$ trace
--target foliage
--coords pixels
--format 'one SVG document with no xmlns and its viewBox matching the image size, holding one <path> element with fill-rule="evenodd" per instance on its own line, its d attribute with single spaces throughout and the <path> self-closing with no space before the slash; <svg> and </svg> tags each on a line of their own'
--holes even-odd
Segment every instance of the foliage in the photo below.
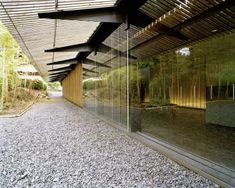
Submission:
<svg viewBox="0 0 235 188">
<path fill-rule="evenodd" d="M 63 88 L 61 88 L 61 83 L 59 82 L 49 82 L 48 85 L 50 88 L 51 89 L 57 91 L 59 91 Z"/>
<path fill-rule="evenodd" d="M 90 80 L 92 79 L 86 79 L 88 80 L 84 80 L 83 83 L 83 89 L 86 90 L 91 90 L 103 87 L 105 83 L 106 82 L 104 82 L 100 79 L 94 79 Z"/>
<path fill-rule="evenodd" d="M 31 89 L 44 90 L 48 87 L 41 81 L 32 81 L 28 80 L 26 81 L 22 81 L 18 76 L 16 72 L 16 67 L 23 64 L 29 64 L 29 61 L 26 55 L 22 53 L 19 47 L 16 42 L 8 31 L 0 21 L 0 85 L 0 110 L 5 109 L 4 105 L 10 105 L 11 101 L 15 101 L 15 100 L 19 95 L 20 89 L 18 88 L 23 87 L 29 88 Z"/>
<path fill-rule="evenodd" d="M 235 47 L 235 32 L 231 33 L 228 33 L 191 44 L 187 47 L 176 50 L 172 50 L 162 54 L 136 61 L 129 66 L 129 80 L 130 102 L 137 103 L 147 102 L 158 105 L 173 104 L 182 103 L 182 105 L 193 105 L 190 107 L 195 107 L 198 100 L 206 100 L 205 97 L 207 94 L 208 87 L 213 86 L 215 91 L 214 92 L 215 98 L 220 99 L 231 98 L 231 93 L 232 84 L 235 84 L 235 55 L 234 51 Z M 104 98 L 112 101 L 119 97 L 124 96 L 123 94 L 126 90 L 126 67 L 119 67 L 112 70 L 101 75 L 101 81 L 93 80 L 92 79 L 88 82 L 84 82 L 84 89 L 87 90 L 96 89 L 103 92 L 98 92 L 98 98 Z M 181 101 L 183 97 L 185 101 Z"/>
<path fill-rule="evenodd" d="M 28 80 L 22 80 L 21 83 L 21 87 L 24 87 L 29 89 L 40 90 L 47 90 L 47 86 L 43 81 L 39 80 L 32 80 L 26 79 Z"/>
</svg>

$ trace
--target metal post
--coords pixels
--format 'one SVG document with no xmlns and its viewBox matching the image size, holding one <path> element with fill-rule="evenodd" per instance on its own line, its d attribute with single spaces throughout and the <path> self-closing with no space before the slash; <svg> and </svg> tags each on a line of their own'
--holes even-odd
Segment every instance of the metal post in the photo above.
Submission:
<svg viewBox="0 0 235 188">
<path fill-rule="evenodd" d="M 210 89 L 210 98 L 212 101 L 213 97 L 213 86 L 211 84 Z"/>
<path fill-rule="evenodd" d="M 235 84 L 233 84 L 233 100 L 235 100 Z"/>
<path fill-rule="evenodd" d="M 127 36 L 127 55 L 126 60 L 127 58 L 126 65 L 126 86 L 127 84 L 126 88 L 127 102 L 126 112 L 127 110 L 127 130 L 130 131 L 131 131 L 130 123 L 129 121 L 130 119 L 129 114 L 130 116 L 129 109 L 130 106 L 129 101 L 130 103 L 129 98 L 129 30 L 126 30 Z"/>
</svg>

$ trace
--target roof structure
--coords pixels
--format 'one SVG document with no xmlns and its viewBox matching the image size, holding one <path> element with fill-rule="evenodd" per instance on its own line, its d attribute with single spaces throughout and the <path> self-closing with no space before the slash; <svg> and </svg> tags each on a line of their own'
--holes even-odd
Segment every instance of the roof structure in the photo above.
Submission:
<svg viewBox="0 0 235 188">
<path fill-rule="evenodd" d="M 235 0 L 141 0 L 137 3 L 133 0 L 81 0 L 77 1 L 73 0 L 9 0 L 2 0 L 0 3 L 0 20 L 4 23 L 23 50 L 27 54 L 42 76 L 46 79 L 48 78 L 48 70 L 52 70 L 69 66 L 73 68 L 76 63 L 84 63 L 84 75 L 95 75 L 96 73 L 89 71 L 95 69 L 100 72 L 106 71 L 109 66 L 119 66 L 120 55 L 124 58 L 129 52 L 133 60 L 151 56 L 196 41 L 225 32 L 230 31 L 235 28 Z M 69 72 L 69 71 L 60 76 L 62 80 Z M 128 44 L 129 48 L 127 51 L 127 36 L 129 37 Z M 48 49 L 51 53 L 43 52 Z"/>
</svg>

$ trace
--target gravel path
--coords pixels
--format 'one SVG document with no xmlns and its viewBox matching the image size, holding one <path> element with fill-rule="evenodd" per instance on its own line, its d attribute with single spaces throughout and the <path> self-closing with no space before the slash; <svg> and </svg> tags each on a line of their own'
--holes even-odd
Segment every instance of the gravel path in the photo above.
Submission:
<svg viewBox="0 0 235 188">
<path fill-rule="evenodd" d="M 129 137 L 122 132 L 93 117 L 93 116 L 81 109 L 65 101 L 56 99 L 55 101 L 46 103 L 41 103 L 34 105 L 32 109 L 23 116 L 19 118 L 9 119 L 0 119 L 0 188 L 13 187 L 53 187 L 57 188 L 62 187 L 128 187 L 137 187 L 141 188 L 150 187 L 218 187 L 216 184 L 190 171 Z"/>
</svg>

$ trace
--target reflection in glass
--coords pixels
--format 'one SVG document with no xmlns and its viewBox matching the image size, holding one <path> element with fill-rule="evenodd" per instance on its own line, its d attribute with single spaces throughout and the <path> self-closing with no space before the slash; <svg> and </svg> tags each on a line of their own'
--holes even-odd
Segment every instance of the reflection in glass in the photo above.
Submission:
<svg viewBox="0 0 235 188">
<path fill-rule="evenodd" d="M 235 170 L 235 83 L 235 32 L 230 32 L 219 36 L 215 36 L 159 55 L 145 59 L 129 60 L 129 101 L 127 101 L 127 76 L 126 57 L 120 54 L 116 56 L 111 51 L 108 55 L 108 64 L 113 67 L 107 71 L 96 67 L 98 74 L 84 81 L 84 107 L 100 116 L 121 125 L 127 129 L 127 102 L 130 102 L 129 115 L 129 122 L 131 127 L 131 131 L 140 131 L 151 136 L 164 141 L 188 152 L 214 162 L 230 169 Z M 123 52 L 127 51 L 125 39 L 116 32 L 106 42 L 111 46 Z"/>
<path fill-rule="evenodd" d="M 135 83 L 131 89 L 131 109 L 139 110 L 142 118 L 138 118 L 141 125 L 137 130 L 163 140 L 184 150 L 212 161 L 231 169 L 235 170 L 235 103 L 234 99 L 235 67 L 235 33 L 234 32 L 210 38 L 179 49 L 170 51 L 147 59 L 140 60 L 134 64 L 133 71 L 130 73 Z M 136 118 L 134 113 L 132 118 Z"/>
<path fill-rule="evenodd" d="M 84 107 L 89 110 L 106 119 L 110 121 L 114 121 L 124 127 L 126 127 L 127 121 L 127 114 L 126 105 L 127 103 L 126 88 L 127 90 L 126 83 L 127 76 L 126 71 L 126 57 L 121 54 L 115 54 L 112 49 L 110 52 L 104 55 L 108 64 L 113 67 L 109 69 L 101 69 L 97 68 L 96 71 L 100 73 L 98 73 L 97 77 L 92 76 L 91 78 L 83 81 L 84 97 Z M 123 42 L 118 31 L 110 36 L 108 40 L 106 40 L 107 45 L 120 51 L 121 52 L 126 52 L 126 46 L 125 44 L 117 46 L 116 42 L 120 44 Z"/>
</svg>

